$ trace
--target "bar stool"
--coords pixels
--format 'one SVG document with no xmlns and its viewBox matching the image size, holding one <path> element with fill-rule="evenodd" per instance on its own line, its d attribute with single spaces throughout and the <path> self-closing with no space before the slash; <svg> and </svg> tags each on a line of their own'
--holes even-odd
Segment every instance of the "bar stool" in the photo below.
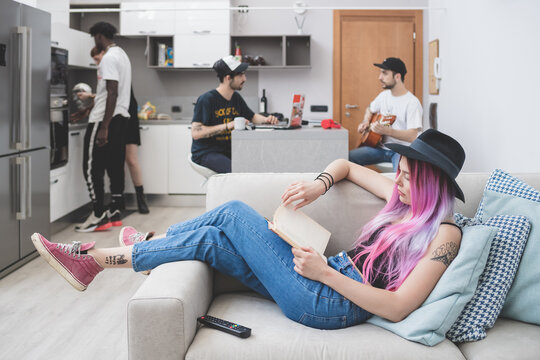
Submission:
<svg viewBox="0 0 540 360">
<path fill-rule="evenodd" d="M 209 177 L 218 173 L 206 167 L 200 165 L 192 161 L 192 156 L 193 155 L 189 154 L 188 159 L 188 161 L 190 165 L 193 169 L 195 171 L 205 178 L 201 186 L 205 185 Z"/>
</svg>

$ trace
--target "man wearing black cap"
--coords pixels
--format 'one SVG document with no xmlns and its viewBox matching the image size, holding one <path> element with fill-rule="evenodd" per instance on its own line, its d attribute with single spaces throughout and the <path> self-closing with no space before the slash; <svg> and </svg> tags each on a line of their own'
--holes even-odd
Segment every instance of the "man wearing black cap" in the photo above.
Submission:
<svg viewBox="0 0 540 360">
<path fill-rule="evenodd" d="M 405 88 L 404 81 L 405 75 L 407 71 L 404 62 L 398 58 L 389 57 L 379 64 L 373 64 L 380 68 L 379 80 L 384 90 L 373 100 L 366 110 L 363 122 L 358 127 L 358 132 L 364 132 L 369 126 L 371 131 L 383 135 L 381 143 L 376 147 L 362 146 L 349 152 L 349 160 L 361 165 L 369 165 L 384 162 L 392 162 L 394 171 L 397 170 L 400 155 L 384 145 L 394 143 L 408 145 L 414 141 L 422 129 L 422 107 L 418 99 Z M 370 124 L 371 116 L 377 113 L 384 115 L 395 115 L 397 120 L 390 126 L 386 126 L 376 123 Z"/>
<path fill-rule="evenodd" d="M 218 87 L 201 95 L 196 102 L 192 123 L 192 160 L 198 164 L 220 173 L 226 173 L 231 172 L 231 132 L 234 128 L 234 117 L 242 117 L 256 124 L 269 123 L 275 124 L 279 120 L 273 116 L 266 117 L 255 113 L 250 109 L 237 91 L 241 90 L 246 80 L 245 72 L 249 64 L 240 62 L 232 56 L 227 56 L 215 62 L 213 68 L 217 73 L 220 83 Z"/>
</svg>

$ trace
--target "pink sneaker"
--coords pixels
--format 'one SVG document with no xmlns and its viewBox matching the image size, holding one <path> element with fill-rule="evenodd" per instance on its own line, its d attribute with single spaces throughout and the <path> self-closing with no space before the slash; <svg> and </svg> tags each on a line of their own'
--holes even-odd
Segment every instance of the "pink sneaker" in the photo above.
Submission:
<svg viewBox="0 0 540 360">
<path fill-rule="evenodd" d="M 140 242 L 146 241 L 150 239 L 154 234 L 154 232 L 150 232 L 144 233 L 139 232 L 134 228 L 130 226 L 126 226 L 121 229 L 119 236 L 119 242 L 120 246 L 130 246 Z M 150 275 L 151 270 L 145 270 L 140 272 L 145 275 Z"/>
<path fill-rule="evenodd" d="M 136 243 L 142 242 L 150 239 L 154 234 L 154 232 L 149 232 L 145 233 L 139 232 L 134 228 L 130 226 L 126 226 L 121 229 L 119 236 L 119 242 L 120 246 L 130 246 Z"/>
<path fill-rule="evenodd" d="M 71 244 L 51 243 L 40 234 L 34 233 L 31 238 L 34 245 L 42 257 L 61 275 L 75 288 L 80 291 L 84 291 L 98 273 L 104 270 L 95 260 L 91 255 L 79 253 L 82 251 L 88 250 L 94 247 L 95 242 L 82 244 L 75 241 Z"/>
</svg>

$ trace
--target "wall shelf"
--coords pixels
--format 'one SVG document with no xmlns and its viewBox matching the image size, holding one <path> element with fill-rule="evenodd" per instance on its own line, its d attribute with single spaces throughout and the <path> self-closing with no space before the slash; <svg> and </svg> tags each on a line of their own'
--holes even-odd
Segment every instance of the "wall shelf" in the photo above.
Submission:
<svg viewBox="0 0 540 360">
<path fill-rule="evenodd" d="M 237 44 L 239 45 L 244 56 L 250 56 L 253 58 L 260 55 L 264 60 L 266 65 L 250 65 L 248 71 L 280 70 L 285 69 L 311 69 L 310 54 L 311 41 L 309 35 L 291 35 L 273 36 L 231 36 L 230 47 L 230 53 L 234 55 Z M 174 47 L 174 36 L 158 35 L 151 35 L 147 37 L 147 67 L 155 70 L 174 71 L 212 71 L 212 67 L 186 67 L 158 66 L 158 44 L 164 44 L 168 47 Z M 175 57 L 178 52 L 173 49 Z"/>
<path fill-rule="evenodd" d="M 272 69 L 299 68 L 306 69 L 311 67 L 310 56 L 310 44 L 311 40 L 309 35 L 284 35 L 280 36 L 231 36 L 231 54 L 235 54 L 236 46 L 239 45 L 243 56 L 249 56 L 253 58 L 260 55 L 265 61 L 265 65 L 251 65 L 250 68 L 265 69 Z"/>
</svg>

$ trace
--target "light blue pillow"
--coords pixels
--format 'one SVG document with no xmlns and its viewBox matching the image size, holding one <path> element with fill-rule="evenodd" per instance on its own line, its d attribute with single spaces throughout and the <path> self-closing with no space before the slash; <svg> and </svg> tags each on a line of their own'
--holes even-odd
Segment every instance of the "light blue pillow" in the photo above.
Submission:
<svg viewBox="0 0 540 360">
<path fill-rule="evenodd" d="M 483 225 L 494 226 L 499 229 L 492 242 L 485 268 L 479 279 L 478 285 L 474 294 L 446 335 L 447 338 L 454 342 L 478 341 L 486 338 L 486 330 L 492 328 L 504 304 L 505 298 L 515 276 L 529 234 L 530 226 L 529 221 L 522 216 L 499 215 L 486 220 Z M 471 226 L 478 225 L 478 219 L 469 219 L 460 214 L 454 216 L 457 224 L 463 226 L 467 225 Z"/>
<path fill-rule="evenodd" d="M 518 269 L 512 286 L 509 291 L 500 316 L 540 325 L 540 191 L 530 186 L 521 180 L 510 175 L 499 169 L 492 173 L 486 185 L 481 203 L 475 216 L 482 221 L 494 216 L 503 214 L 512 215 L 522 215 L 528 218 L 531 225 L 531 229 L 527 243 L 522 256 L 520 265 Z"/>
<path fill-rule="evenodd" d="M 431 293 L 423 304 L 402 321 L 395 323 L 376 316 L 371 317 L 368 322 L 386 329 L 404 338 L 430 346 L 434 346 L 445 339 L 445 335 L 462 311 L 466 304 L 472 297 L 477 285 L 479 277 L 484 269 L 489 252 L 492 240 L 499 230 L 495 227 L 481 225 L 464 227 L 459 253 L 444 273 Z"/>
</svg>

